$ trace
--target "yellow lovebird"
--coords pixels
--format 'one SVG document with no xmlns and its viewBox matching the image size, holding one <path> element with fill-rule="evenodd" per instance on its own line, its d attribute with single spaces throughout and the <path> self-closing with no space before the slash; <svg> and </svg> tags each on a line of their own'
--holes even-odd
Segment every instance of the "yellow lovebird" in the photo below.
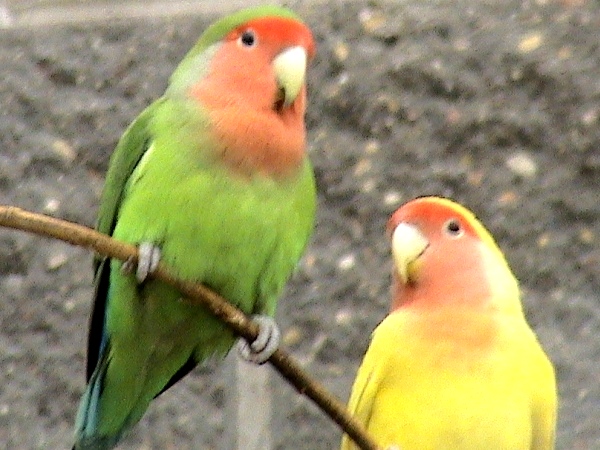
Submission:
<svg viewBox="0 0 600 450">
<path fill-rule="evenodd" d="M 424 197 L 406 203 L 392 215 L 388 225 L 391 238 L 394 265 L 391 312 L 374 331 L 371 343 L 357 375 L 349 403 L 349 410 L 365 427 L 383 449 L 422 450 L 546 450 L 554 449 L 557 403 L 554 369 L 524 317 L 518 284 L 499 248 L 489 233 L 470 211 L 458 204 L 444 198 Z M 358 449 L 348 436 L 343 437 L 341 450 Z"/>
</svg>

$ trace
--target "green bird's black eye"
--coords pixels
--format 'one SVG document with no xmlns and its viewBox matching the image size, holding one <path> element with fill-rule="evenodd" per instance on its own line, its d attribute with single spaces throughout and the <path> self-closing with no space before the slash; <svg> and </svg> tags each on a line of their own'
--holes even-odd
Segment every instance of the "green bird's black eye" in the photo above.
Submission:
<svg viewBox="0 0 600 450">
<path fill-rule="evenodd" d="M 457 219 L 451 219 L 446 222 L 444 226 L 444 230 L 449 236 L 454 237 L 458 237 L 462 235 L 463 234 L 463 230 L 460 223 Z"/>
<path fill-rule="evenodd" d="M 255 45 L 256 41 L 256 37 L 254 31 L 250 30 L 245 30 L 241 35 L 239 39 L 242 45 L 247 47 L 251 47 Z"/>
</svg>

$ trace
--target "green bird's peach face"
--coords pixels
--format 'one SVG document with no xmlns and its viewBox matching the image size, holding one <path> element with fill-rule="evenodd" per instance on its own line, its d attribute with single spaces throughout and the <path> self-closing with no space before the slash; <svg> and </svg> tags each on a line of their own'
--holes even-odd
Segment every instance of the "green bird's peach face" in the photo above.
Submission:
<svg viewBox="0 0 600 450">
<path fill-rule="evenodd" d="M 260 172 L 270 176 L 280 177 L 294 172 L 301 164 L 304 157 L 305 141 L 305 130 L 304 119 L 306 99 L 306 72 L 307 64 L 314 54 L 314 42 L 310 30 L 300 22 L 285 18 L 267 17 L 251 21 L 231 31 L 220 43 L 209 64 L 206 76 L 190 87 L 189 96 L 198 101 L 207 112 L 218 154 L 229 167 L 245 175 Z"/>
</svg>

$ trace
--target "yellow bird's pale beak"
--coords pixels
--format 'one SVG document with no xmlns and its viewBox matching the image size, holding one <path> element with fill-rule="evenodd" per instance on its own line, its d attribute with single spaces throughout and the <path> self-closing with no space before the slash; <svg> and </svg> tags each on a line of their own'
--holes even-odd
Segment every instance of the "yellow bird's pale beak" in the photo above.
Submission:
<svg viewBox="0 0 600 450">
<path fill-rule="evenodd" d="M 287 49 L 278 55 L 273 62 L 273 66 L 275 74 L 280 91 L 278 102 L 281 102 L 283 106 L 288 106 L 294 102 L 301 90 L 305 82 L 307 63 L 307 52 L 302 46 L 295 46 Z"/>
<path fill-rule="evenodd" d="M 429 246 L 429 242 L 415 226 L 405 223 L 400 223 L 394 230 L 392 237 L 392 254 L 397 273 L 404 284 L 410 284 L 416 281 L 418 262 L 419 258 Z"/>
</svg>

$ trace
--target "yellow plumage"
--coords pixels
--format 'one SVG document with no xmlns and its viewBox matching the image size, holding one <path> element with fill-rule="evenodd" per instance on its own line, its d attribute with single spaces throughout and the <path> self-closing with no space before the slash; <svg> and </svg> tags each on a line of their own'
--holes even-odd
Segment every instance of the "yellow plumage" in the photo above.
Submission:
<svg viewBox="0 0 600 450">
<path fill-rule="evenodd" d="M 403 243 L 402 248 L 393 248 L 396 264 L 393 310 L 376 329 L 355 381 L 348 408 L 384 449 L 395 445 L 402 450 L 553 450 L 556 418 L 556 388 L 553 368 L 522 313 L 517 283 L 500 251 L 489 234 L 466 208 L 444 199 L 424 198 L 411 202 L 394 214 L 390 222 L 393 233 L 393 246 Z M 357 448 L 348 437 L 343 437 L 342 450 Z M 456 234 L 448 232 L 451 219 L 459 223 L 460 231 Z M 406 224 L 412 231 L 406 233 L 398 224 Z M 414 249 L 409 248 L 414 240 L 418 243 Z"/>
</svg>

